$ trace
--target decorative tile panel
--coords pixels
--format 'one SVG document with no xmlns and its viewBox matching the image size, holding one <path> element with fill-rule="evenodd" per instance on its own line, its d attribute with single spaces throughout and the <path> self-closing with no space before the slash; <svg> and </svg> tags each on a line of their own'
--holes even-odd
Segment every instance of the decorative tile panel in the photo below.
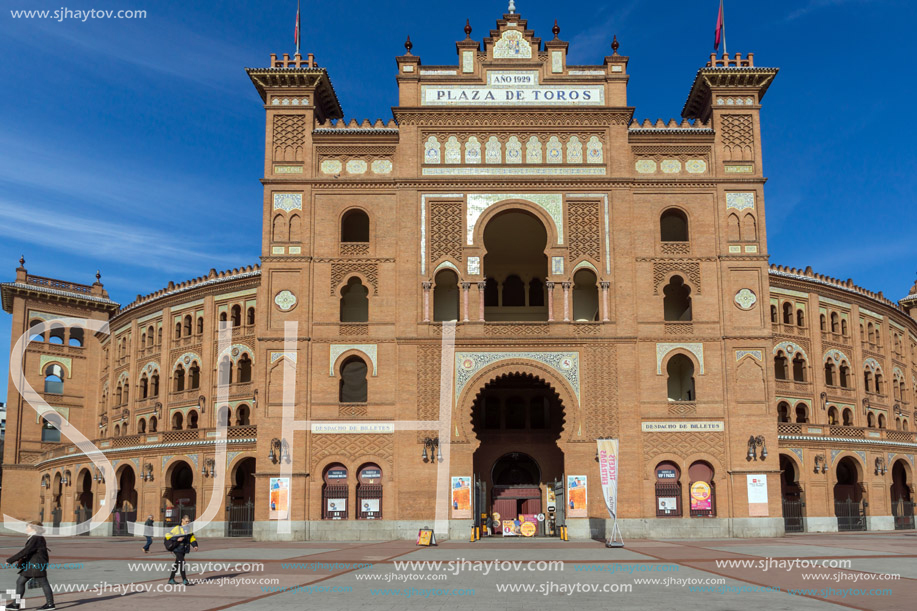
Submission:
<svg viewBox="0 0 917 611">
<path fill-rule="evenodd" d="M 482 213 L 489 207 L 500 202 L 513 199 L 518 199 L 530 202 L 544 209 L 554 221 L 557 231 L 559 244 L 564 244 L 563 221 L 563 209 L 562 196 L 558 194 L 468 194 L 467 199 L 467 227 L 466 240 L 468 245 L 472 245 L 475 226 Z"/>
<path fill-rule="evenodd" d="M 763 362 L 763 352 L 760 350 L 737 350 L 735 353 L 737 362 L 746 356 L 749 356 L 759 361 L 759 362 Z"/>
<path fill-rule="evenodd" d="M 562 275 L 564 272 L 564 257 L 560 256 L 553 256 L 552 259 L 552 274 L 557 275 Z"/>
<path fill-rule="evenodd" d="M 455 399 L 457 400 L 465 386 L 472 377 L 483 368 L 501 361 L 522 359 L 535 361 L 543 364 L 553 369 L 571 385 L 578 400 L 580 396 L 579 356 L 577 352 L 532 352 L 459 352 L 455 353 L 456 381 Z"/>
<path fill-rule="evenodd" d="M 756 294 L 751 289 L 743 288 L 737 292 L 734 298 L 735 303 L 743 310 L 750 310 L 754 307 L 758 300 Z"/>
<path fill-rule="evenodd" d="M 635 163 L 635 168 L 638 173 L 644 174 L 648 174 L 655 173 L 657 169 L 657 165 L 655 161 L 647 159 L 639 160 Z"/>
<path fill-rule="evenodd" d="M 392 173 L 393 165 L 391 160 L 374 160 L 371 165 L 372 172 L 376 174 L 387 174 Z"/>
<path fill-rule="evenodd" d="M 295 210 L 302 210 L 302 193 L 273 193 L 273 210 L 282 210 L 288 212 Z"/>
<path fill-rule="evenodd" d="M 560 51 L 552 51 L 551 55 L 552 63 L 552 73 L 563 73 L 563 53 Z"/>
<path fill-rule="evenodd" d="M 366 161 L 359 159 L 355 159 L 347 162 L 346 167 L 348 173 L 353 174 L 364 174 L 367 170 L 367 165 Z"/>
<path fill-rule="evenodd" d="M 297 298 L 290 290 L 282 290 L 275 296 L 274 301 L 278 308 L 283 311 L 289 311 L 297 304 Z"/>
<path fill-rule="evenodd" d="M 377 374 L 377 344 L 330 344 L 330 357 L 329 370 L 331 378 L 335 376 L 334 364 L 340 355 L 350 350 L 356 350 L 361 352 L 369 358 L 372 364 L 372 375 L 374 378 Z"/>
<path fill-rule="evenodd" d="M 702 375 L 705 373 L 704 368 L 703 343 L 656 343 L 657 375 L 662 375 L 662 361 L 667 354 L 677 349 L 683 349 L 690 352 L 696 356 L 700 365 L 700 369 L 699 373 Z"/>
<path fill-rule="evenodd" d="M 726 208 L 741 211 L 747 209 L 754 209 L 755 205 L 755 194 L 752 192 L 733 192 L 731 193 L 726 193 Z"/>
<path fill-rule="evenodd" d="M 474 276 L 481 274 L 480 267 L 480 257 L 468 257 L 467 262 L 467 274 Z"/>
<path fill-rule="evenodd" d="M 682 166 L 680 161 L 671 159 L 666 159 L 661 162 L 660 167 L 663 173 L 671 174 L 672 173 L 680 173 Z"/>
</svg>

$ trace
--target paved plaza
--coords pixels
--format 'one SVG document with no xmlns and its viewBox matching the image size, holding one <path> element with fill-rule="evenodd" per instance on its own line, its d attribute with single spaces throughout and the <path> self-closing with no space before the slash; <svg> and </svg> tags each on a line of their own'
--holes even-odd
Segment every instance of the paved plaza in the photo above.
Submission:
<svg viewBox="0 0 917 611">
<path fill-rule="evenodd" d="M 823 610 L 828 609 L 911 610 L 917 597 L 917 533 L 884 533 L 797 535 L 776 539 L 629 541 L 624 549 L 606 549 L 600 542 L 582 541 L 484 539 L 474 543 L 446 541 L 436 547 L 421 548 L 408 541 L 264 543 L 245 539 L 202 540 L 200 551 L 188 556 L 190 586 L 183 591 L 164 591 L 171 558 L 157 539 L 150 555 L 142 554 L 140 539 L 85 537 L 49 540 L 51 563 L 49 577 L 56 590 L 56 608 L 104 610 L 180 608 L 189 611 L 228 609 L 425 609 L 544 609 L 564 605 L 579 609 L 673 609 L 694 606 L 708 610 Z M 1 536 L 0 545 L 6 558 L 20 548 L 25 537 Z M 35 609 L 44 603 L 40 589 L 28 589 L 25 608 Z M 16 571 L 0 570 L 0 589 L 13 589 Z"/>
</svg>

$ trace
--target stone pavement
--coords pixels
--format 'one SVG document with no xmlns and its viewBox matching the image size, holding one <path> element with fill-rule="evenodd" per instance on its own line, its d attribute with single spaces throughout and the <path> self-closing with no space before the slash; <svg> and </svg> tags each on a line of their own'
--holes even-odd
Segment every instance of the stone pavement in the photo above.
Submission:
<svg viewBox="0 0 917 611">
<path fill-rule="evenodd" d="M 582 541 L 484 539 L 476 543 L 443 541 L 437 548 L 419 548 L 407 541 L 262 543 L 246 539 L 206 539 L 198 552 L 189 554 L 189 578 L 201 581 L 183 591 L 164 592 L 171 557 L 155 539 L 152 554 L 143 555 L 140 539 L 83 537 L 49 540 L 51 562 L 62 565 L 49 571 L 58 608 L 85 611 L 175 609 L 199 611 L 231 608 L 293 610 L 306 608 L 387 610 L 424 609 L 547 609 L 562 606 L 577 609 L 672 609 L 699 608 L 705 611 L 866 609 L 873 610 L 913 610 L 917 599 L 917 532 L 795 535 L 780 539 L 628 541 L 624 549 L 606 549 L 600 542 Z M 0 553 L 6 558 L 22 547 L 25 537 L 0 536 Z M 0 593 L 15 586 L 16 570 L 8 568 L 0 572 Z M 45 603 L 40 589 L 26 590 L 26 608 L 34 609 Z M 401 562 L 425 562 L 429 564 L 401 566 Z M 809 590 L 795 595 L 787 590 Z"/>
</svg>

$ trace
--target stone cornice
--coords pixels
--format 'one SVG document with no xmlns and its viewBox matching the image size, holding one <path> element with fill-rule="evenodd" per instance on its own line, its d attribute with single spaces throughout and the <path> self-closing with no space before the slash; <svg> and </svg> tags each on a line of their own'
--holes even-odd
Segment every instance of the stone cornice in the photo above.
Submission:
<svg viewBox="0 0 917 611">
<path fill-rule="evenodd" d="M 610 125 L 628 125 L 632 119 L 634 109 L 629 107 L 611 108 L 565 108 L 559 107 L 512 109 L 461 107 L 432 108 L 424 107 L 393 107 L 393 114 L 400 125 L 450 127 L 485 127 L 511 129 L 518 126 L 547 127 L 606 127 Z"/>
</svg>

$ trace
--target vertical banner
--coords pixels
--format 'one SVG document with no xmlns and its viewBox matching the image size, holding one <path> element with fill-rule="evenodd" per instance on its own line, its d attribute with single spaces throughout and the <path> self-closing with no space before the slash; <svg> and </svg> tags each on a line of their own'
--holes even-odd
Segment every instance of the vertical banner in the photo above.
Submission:
<svg viewBox="0 0 917 611">
<path fill-rule="evenodd" d="M 290 478 L 275 478 L 271 477 L 269 481 L 270 485 L 270 508 L 269 519 L 274 520 L 284 520 L 289 518 L 290 486 Z"/>
<path fill-rule="evenodd" d="M 471 477 L 461 476 L 451 478 L 452 510 L 452 517 L 456 519 L 463 518 L 471 518 Z"/>
<path fill-rule="evenodd" d="M 587 477 L 584 475 L 572 476 L 567 476 L 567 490 L 568 508 L 567 517 L 587 517 Z"/>
<path fill-rule="evenodd" d="M 749 511 L 749 517 L 769 517 L 768 501 L 767 478 L 765 474 L 747 474 L 747 492 Z"/>
<path fill-rule="evenodd" d="M 597 449 L 599 461 L 600 477 L 603 495 L 606 507 L 613 522 L 609 544 L 621 538 L 617 523 L 617 515 L 618 451 L 618 439 L 597 439 Z"/>
</svg>

